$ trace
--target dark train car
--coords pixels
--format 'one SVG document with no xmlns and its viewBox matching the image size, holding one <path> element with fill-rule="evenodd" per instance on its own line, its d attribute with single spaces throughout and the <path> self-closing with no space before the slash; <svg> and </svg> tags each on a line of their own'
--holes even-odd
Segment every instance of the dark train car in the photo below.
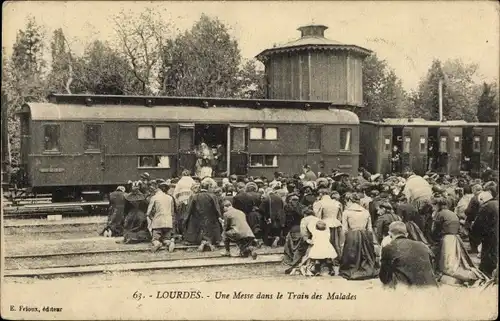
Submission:
<svg viewBox="0 0 500 321">
<path fill-rule="evenodd" d="M 298 173 L 306 162 L 316 171 L 329 171 L 337 169 L 353 174 L 357 170 L 359 157 L 359 119 L 352 111 L 331 108 L 330 103 L 267 100 L 263 101 L 191 98 L 61 95 L 52 95 L 50 103 L 31 103 L 24 106 L 20 114 L 22 133 L 22 166 L 27 178 L 27 184 L 37 193 L 53 193 L 56 199 L 70 193 L 77 198 L 86 190 L 98 190 L 104 193 L 130 179 L 138 179 L 141 173 L 148 172 L 155 178 L 168 178 L 178 175 L 185 168 L 193 170 L 196 161 L 195 148 L 203 141 L 211 147 L 219 146 L 227 157 L 226 171 L 232 174 L 272 177 L 275 171 Z"/>
<path fill-rule="evenodd" d="M 473 175 L 479 175 L 482 164 L 498 170 L 498 123 L 468 123 L 464 121 L 427 121 L 423 119 L 391 119 L 387 118 L 380 121 L 361 121 L 360 130 L 361 134 L 361 154 L 360 165 L 373 172 L 388 173 L 392 172 L 392 147 L 397 146 L 401 154 L 401 168 L 410 168 L 417 173 L 422 174 L 429 171 L 445 174 L 456 175 L 465 170 Z"/>
</svg>

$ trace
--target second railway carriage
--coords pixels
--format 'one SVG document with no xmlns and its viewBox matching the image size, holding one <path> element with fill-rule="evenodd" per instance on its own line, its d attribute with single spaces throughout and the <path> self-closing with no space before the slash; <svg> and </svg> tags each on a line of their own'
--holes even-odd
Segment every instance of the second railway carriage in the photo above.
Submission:
<svg viewBox="0 0 500 321">
<path fill-rule="evenodd" d="M 493 169 L 498 169 L 498 123 L 469 123 L 465 121 L 428 121 L 420 118 L 408 119 L 385 118 L 380 121 L 361 121 L 361 156 L 360 165 L 373 172 L 390 173 L 392 168 L 391 163 L 393 146 L 398 146 L 402 160 L 402 168 L 409 168 L 420 174 L 431 171 L 443 174 L 457 175 L 463 170 L 475 176 L 479 175 L 482 164 Z"/>
<path fill-rule="evenodd" d="M 87 191 L 96 190 L 103 194 L 131 179 L 138 179 L 141 173 L 148 172 L 155 178 L 168 178 L 179 175 L 183 169 L 193 170 L 196 159 L 195 149 L 202 141 L 213 145 L 222 145 L 227 157 L 227 172 L 233 174 L 271 177 L 275 171 L 298 173 L 304 164 L 310 164 L 314 171 L 327 172 L 336 169 L 353 174 L 357 171 L 359 155 L 359 119 L 352 111 L 333 108 L 330 103 L 268 100 L 264 101 L 196 98 L 107 96 L 69 95 L 51 95 L 49 103 L 30 103 L 25 105 L 20 113 L 22 140 L 21 166 L 25 174 L 25 183 L 38 193 L 53 193 L 55 200 L 61 199 L 68 195 L 76 199 Z"/>
</svg>

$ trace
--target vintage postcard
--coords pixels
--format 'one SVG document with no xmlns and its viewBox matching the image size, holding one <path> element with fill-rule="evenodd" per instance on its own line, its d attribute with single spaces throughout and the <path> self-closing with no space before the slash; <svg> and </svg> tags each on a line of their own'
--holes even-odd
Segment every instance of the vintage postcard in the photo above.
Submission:
<svg viewBox="0 0 500 321">
<path fill-rule="evenodd" d="M 1 317 L 8 320 L 488 320 L 498 317 L 498 226 L 499 4 L 493 1 L 8 1 L 2 5 L 2 52 L 1 107 L 2 114 Z"/>
</svg>

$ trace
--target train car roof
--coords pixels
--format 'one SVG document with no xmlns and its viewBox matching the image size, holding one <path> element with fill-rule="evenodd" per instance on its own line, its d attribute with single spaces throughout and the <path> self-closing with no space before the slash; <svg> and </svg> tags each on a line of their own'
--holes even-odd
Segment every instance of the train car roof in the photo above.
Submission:
<svg viewBox="0 0 500 321">
<path fill-rule="evenodd" d="M 390 127 L 405 127 L 403 126 L 412 127 L 498 127 L 498 123 L 493 122 L 489 123 L 477 122 L 469 122 L 462 120 L 452 120 L 440 122 L 441 121 L 432 121 L 426 120 L 422 118 L 415 118 L 411 119 L 405 118 L 384 118 L 380 121 L 368 121 L 364 120 L 360 122 L 363 124 L 370 124 L 379 126 Z"/>
<path fill-rule="evenodd" d="M 43 103 L 31 103 L 24 105 L 22 112 L 29 112 L 33 121 L 83 121 L 87 120 L 114 121 L 143 121 L 217 123 L 296 123 L 319 124 L 341 124 L 352 125 L 359 124 L 359 117 L 354 113 L 347 110 L 330 108 L 310 110 L 285 108 L 261 108 L 225 107 L 173 106 L 151 106 L 98 104 L 89 106 L 80 104 Z"/>
</svg>

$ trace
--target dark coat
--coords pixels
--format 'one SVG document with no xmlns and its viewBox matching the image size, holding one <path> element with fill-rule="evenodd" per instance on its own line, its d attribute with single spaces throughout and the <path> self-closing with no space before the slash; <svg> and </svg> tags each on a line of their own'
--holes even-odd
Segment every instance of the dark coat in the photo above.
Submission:
<svg viewBox="0 0 500 321">
<path fill-rule="evenodd" d="M 233 197 L 233 207 L 241 211 L 243 211 L 247 216 L 253 209 L 253 207 L 260 207 L 261 201 L 261 196 L 259 193 L 255 192 L 243 192 L 239 193 Z"/>
<path fill-rule="evenodd" d="M 127 203 L 125 199 L 125 193 L 121 191 L 115 191 L 109 194 L 109 212 L 107 224 L 106 229 L 112 230 L 113 236 L 121 236 L 123 233 L 123 229 L 125 209 L 125 204 Z"/>
<path fill-rule="evenodd" d="M 389 227 L 389 225 L 393 222 L 397 221 L 401 221 L 401 218 L 397 215 L 393 213 L 382 214 L 377 220 L 376 225 L 376 230 L 377 240 L 380 244 L 383 238 L 388 235 Z"/>
<path fill-rule="evenodd" d="M 414 222 L 419 228 L 419 229 L 423 231 L 425 226 L 424 221 L 422 217 L 413 205 L 409 203 L 401 203 L 396 206 L 396 213 L 400 218 L 401 216 L 402 221 L 406 223 L 409 222 Z"/>
<path fill-rule="evenodd" d="M 223 217 L 219 205 L 219 201 L 215 195 L 203 190 L 198 193 L 191 196 L 186 210 L 187 216 L 184 221 L 185 227 L 184 234 L 184 238 L 187 242 L 195 244 L 200 244 L 203 240 L 212 242 L 210 243 L 214 245 L 220 244 L 222 228 L 218 219 Z"/>
<path fill-rule="evenodd" d="M 284 209 L 284 204 L 282 198 L 276 194 L 272 193 L 267 197 L 265 197 L 261 203 L 259 210 L 265 220 L 271 219 L 271 223 L 274 228 L 282 228 L 285 226 L 286 220 Z"/>
<path fill-rule="evenodd" d="M 404 284 L 410 286 L 437 286 L 433 271 L 433 254 L 429 247 L 421 242 L 410 240 L 405 237 L 398 237 L 382 249 L 381 260 L 381 267 L 379 277 L 383 284 L 395 287 L 399 284 Z"/>
<path fill-rule="evenodd" d="M 480 205 L 478 199 L 477 195 L 474 195 L 470 201 L 468 206 L 465 211 L 466 219 L 467 222 L 471 222 L 470 223 L 474 221 L 478 213 Z"/>
<path fill-rule="evenodd" d="M 480 241 L 482 245 L 481 256 L 481 262 L 479 266 L 480 270 L 489 276 L 491 276 L 493 271 L 497 266 L 498 262 L 498 240 L 499 218 L 498 220 L 499 212 L 499 204 L 497 199 L 491 199 L 483 204 L 480 208 L 476 219 L 473 225 L 472 224 L 471 234 Z"/>
</svg>

